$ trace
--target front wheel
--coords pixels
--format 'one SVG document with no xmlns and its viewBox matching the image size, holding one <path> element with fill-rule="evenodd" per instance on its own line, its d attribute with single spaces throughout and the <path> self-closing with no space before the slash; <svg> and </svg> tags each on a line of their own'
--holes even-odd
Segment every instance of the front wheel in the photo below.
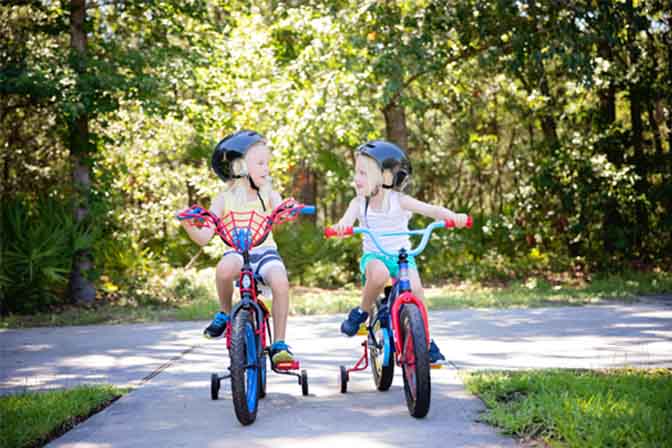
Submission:
<svg viewBox="0 0 672 448">
<path fill-rule="evenodd" d="M 259 365 L 260 367 L 260 374 L 258 375 L 259 385 L 258 383 L 259 394 L 259 398 L 265 398 L 266 396 L 267 362 L 267 357 L 264 352 L 260 357 Z"/>
<path fill-rule="evenodd" d="M 232 337 L 230 354 L 231 358 L 231 390 L 235 413 L 241 424 L 248 425 L 254 422 L 257 414 L 260 382 L 258 377 L 261 373 L 258 362 L 260 358 L 257 352 L 258 342 L 252 315 L 249 310 L 241 309 L 234 317 L 232 328 Z"/>
<path fill-rule="evenodd" d="M 369 338 L 369 352 L 374 382 L 378 391 L 387 391 L 393 382 L 394 374 L 393 343 L 390 330 L 385 326 L 381 325 L 380 319 L 374 322 L 373 332 L 375 336 L 375 341 Z M 377 316 L 380 311 L 380 303 L 378 303 L 373 316 Z"/>
<path fill-rule="evenodd" d="M 402 351 L 401 355 L 405 394 L 408 410 L 413 417 L 424 418 L 429 411 L 431 390 L 430 377 L 430 366 L 427 340 L 424 323 L 421 312 L 415 304 L 405 304 L 402 309 L 400 317 L 401 323 L 400 327 L 402 346 Z"/>
</svg>

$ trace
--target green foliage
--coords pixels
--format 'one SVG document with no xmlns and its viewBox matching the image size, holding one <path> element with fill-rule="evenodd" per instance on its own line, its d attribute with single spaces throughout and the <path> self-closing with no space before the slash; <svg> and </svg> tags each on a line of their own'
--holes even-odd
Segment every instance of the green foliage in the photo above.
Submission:
<svg viewBox="0 0 672 448">
<path fill-rule="evenodd" d="M 64 300 L 64 293 L 73 253 L 90 244 L 94 236 L 90 229 L 75 223 L 70 207 L 62 201 L 52 197 L 40 197 L 34 203 L 31 197 L 20 197 L 11 201 L 5 201 L 0 205 L 2 214 L 1 230 L 3 241 L 1 249 L 0 284 L 0 307 L 4 313 L 13 312 L 27 313 L 45 309 Z"/>
<path fill-rule="evenodd" d="M 672 376 L 667 369 L 620 369 L 597 372 L 583 371 L 545 371 L 474 373 L 466 376 L 467 388 L 481 397 L 489 408 L 485 420 L 504 429 L 506 433 L 520 437 L 542 439 L 552 446 L 582 447 L 613 446 L 626 447 L 665 446 L 672 436 L 672 412 L 669 403 L 672 398 Z"/>
<path fill-rule="evenodd" d="M 309 222 L 298 222 L 277 228 L 274 232 L 274 237 L 287 268 L 290 280 L 301 285 L 327 287 L 359 281 L 358 262 L 361 250 L 361 243 L 356 239 L 325 239 L 322 229 Z"/>
<path fill-rule="evenodd" d="M 57 2 L 11 2 L 0 6 L 0 24 L 5 38 L 0 43 L 0 163 L 2 204 L 21 193 L 33 200 L 55 190 L 65 202 L 78 196 L 72 180 L 71 124 L 79 117 L 87 117 L 90 134 L 83 163 L 92 169 L 91 214 L 103 231 L 93 243 L 95 269 L 108 280 L 100 282 L 103 292 L 145 290 L 142 285 L 166 271 L 165 266 L 186 266 L 198 250 L 171 218 L 175 211 L 197 202 L 206 206 L 222 186 L 208 167 L 213 144 L 235 129 L 254 128 L 265 134 L 273 147 L 272 176 L 283 195 L 318 202 L 316 226 L 288 226 L 276 232 L 293 281 L 314 285 L 357 284 L 358 240 L 321 241 L 318 229 L 337 221 L 354 193 L 351 187 L 354 148 L 366 140 L 391 137 L 387 107 L 401 111 L 414 171 L 411 195 L 477 217 L 475 229 L 442 234 L 419 260 L 425 282 L 459 279 L 509 279 L 562 270 L 594 271 L 668 267 L 672 250 L 672 197 L 670 55 L 672 36 L 669 12 L 657 1 L 544 3 L 486 1 L 360 2 L 270 2 L 229 1 L 95 3 L 87 11 L 87 54 L 71 55 L 69 11 Z M 221 248 L 214 242 L 192 265 L 200 269 L 214 265 Z M 54 242 L 64 261 L 72 249 Z M 67 275 L 53 269 L 44 279 Z M 51 290 L 57 295 L 63 287 L 60 279 Z M 0 283 L 9 284 L 3 268 Z"/>
</svg>

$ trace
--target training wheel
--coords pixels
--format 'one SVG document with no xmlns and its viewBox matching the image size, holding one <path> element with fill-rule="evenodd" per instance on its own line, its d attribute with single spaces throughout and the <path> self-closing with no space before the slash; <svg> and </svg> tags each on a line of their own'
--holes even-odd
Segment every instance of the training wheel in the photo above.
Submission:
<svg viewBox="0 0 672 448">
<path fill-rule="evenodd" d="M 345 366 L 341 365 L 340 368 L 339 381 L 340 379 L 340 392 L 342 393 L 346 393 L 347 391 L 347 383 L 349 379 L 347 370 Z"/>
<path fill-rule="evenodd" d="M 218 375 L 219 374 L 213 373 L 211 376 L 211 399 L 213 400 L 217 400 L 220 387 L 220 379 Z"/>
<path fill-rule="evenodd" d="M 302 395 L 304 396 L 308 396 L 309 392 L 308 377 L 307 372 L 305 369 L 301 371 L 300 383 L 302 387 Z"/>
</svg>

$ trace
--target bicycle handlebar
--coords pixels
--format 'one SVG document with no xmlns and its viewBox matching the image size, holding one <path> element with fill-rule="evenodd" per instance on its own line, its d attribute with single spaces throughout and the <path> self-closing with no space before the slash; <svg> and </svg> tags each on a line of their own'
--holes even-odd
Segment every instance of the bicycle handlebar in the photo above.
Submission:
<svg viewBox="0 0 672 448">
<path fill-rule="evenodd" d="M 316 206 L 301 204 L 291 198 L 285 200 L 279 205 L 267 216 L 262 215 L 254 211 L 239 212 L 235 211 L 230 211 L 221 218 L 199 205 L 195 205 L 177 215 L 177 220 L 192 220 L 194 226 L 212 228 L 217 235 L 229 246 L 239 251 L 245 251 L 262 243 L 270 232 L 272 226 L 293 220 L 300 214 L 315 214 Z"/>
<path fill-rule="evenodd" d="M 361 227 L 349 227 L 340 235 L 333 228 L 329 227 L 325 228 L 325 237 L 329 238 L 335 236 L 349 236 L 355 234 L 366 234 L 370 236 L 375 244 L 382 253 L 388 256 L 397 256 L 397 253 L 391 253 L 383 248 L 378 238 L 382 237 L 408 235 L 422 235 L 421 241 L 415 249 L 407 249 L 407 253 L 412 256 L 417 256 L 424 250 L 434 229 L 441 228 L 451 228 L 455 227 L 455 222 L 449 219 L 442 221 L 435 221 L 423 229 L 394 232 L 389 232 L 373 233 L 370 229 Z M 471 216 L 468 216 L 466 225 L 467 229 L 473 227 L 473 220 Z"/>
</svg>

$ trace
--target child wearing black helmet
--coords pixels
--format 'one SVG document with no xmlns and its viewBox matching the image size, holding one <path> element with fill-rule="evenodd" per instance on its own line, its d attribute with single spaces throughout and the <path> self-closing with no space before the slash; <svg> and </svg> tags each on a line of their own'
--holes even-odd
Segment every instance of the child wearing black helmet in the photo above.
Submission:
<svg viewBox="0 0 672 448">
<path fill-rule="evenodd" d="M 443 207 L 427 204 L 402 193 L 412 171 L 410 163 L 404 151 L 395 144 L 384 141 L 371 141 L 360 146 L 357 150 L 354 181 L 357 195 L 350 203 L 344 215 L 332 228 L 341 234 L 357 220 L 360 226 L 369 228 L 377 232 L 408 231 L 408 222 L 413 212 L 439 220 L 452 219 L 458 227 L 465 227 L 468 215 L 455 213 Z M 396 257 L 388 257 L 380 252 L 369 236 L 365 234 L 363 240 L 363 255 L 360 261 L 360 270 L 364 283 L 360 307 L 353 308 L 341 325 L 341 332 L 349 336 L 354 336 L 362 323 L 366 321 L 376 299 L 382 292 L 389 279 L 396 276 L 398 268 Z M 409 275 L 413 293 L 420 299 L 424 298 L 422 285 L 414 258 L 410 255 L 408 259 Z M 393 236 L 380 239 L 387 252 L 396 253 L 403 247 L 410 247 L 409 236 Z M 435 363 L 444 358 L 433 339 L 430 346 L 430 362 Z"/>
<path fill-rule="evenodd" d="M 267 214 L 283 201 L 278 192 L 273 190 L 269 170 L 270 150 L 265 139 L 259 133 L 243 130 L 228 136 L 219 142 L 215 148 L 212 159 L 212 166 L 217 175 L 226 183 L 227 188 L 215 197 L 210 208 L 211 212 L 221 217 L 228 211 L 254 211 Z M 270 349 L 272 363 L 293 361 L 293 355 L 284 341 L 289 307 L 289 284 L 286 270 L 271 232 L 264 242 L 250 251 L 250 259 L 252 268 L 271 289 L 273 297 L 272 316 L 275 340 Z M 234 250 L 230 250 L 224 253 L 216 268 L 216 287 L 221 308 L 204 332 L 206 338 L 216 338 L 222 336 L 227 324 L 232 305 L 233 283 L 238 276 L 243 263 L 243 257 Z M 207 244 L 214 235 L 214 230 L 210 228 L 197 228 L 182 221 L 183 226 L 194 241 L 201 246 Z"/>
</svg>

